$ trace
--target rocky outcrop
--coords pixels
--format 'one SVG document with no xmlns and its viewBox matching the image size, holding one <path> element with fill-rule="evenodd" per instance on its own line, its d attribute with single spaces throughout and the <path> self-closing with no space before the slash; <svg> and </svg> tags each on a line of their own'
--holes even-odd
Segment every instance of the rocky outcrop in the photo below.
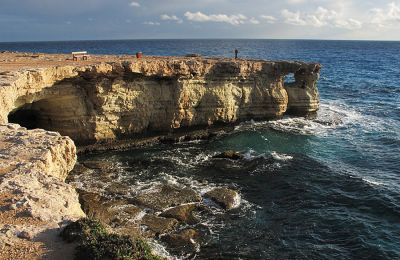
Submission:
<svg viewBox="0 0 400 260">
<path fill-rule="evenodd" d="M 279 118 L 288 112 L 300 115 L 305 115 L 318 111 L 319 99 L 316 83 L 319 77 L 320 65 L 299 62 L 214 59 L 168 57 L 95 63 L 91 65 L 73 66 L 57 66 L 11 72 L 0 81 L 0 122 L 16 122 L 33 128 L 37 127 L 59 132 L 70 137 L 75 141 L 83 143 L 129 138 L 133 136 L 156 133 L 169 133 L 178 129 L 186 129 L 196 127 L 205 127 L 217 124 L 228 124 L 252 119 L 261 120 Z M 285 84 L 285 76 L 294 73 L 295 82 Z"/>
<path fill-rule="evenodd" d="M 320 64 L 282 61 L 281 62 L 244 60 L 161 57 L 140 59 L 94 58 L 93 62 L 65 65 L 65 56 L 52 55 L 59 61 L 53 63 L 45 54 L 41 59 L 50 61 L 42 67 L 5 70 L 0 63 L 0 246 L 0 258 L 6 255 L 12 256 L 13 250 L 41 248 L 43 243 L 53 252 L 64 252 L 53 248 L 58 245 L 56 235 L 64 222 L 85 216 L 81 208 L 76 190 L 63 181 L 76 162 L 76 149 L 73 140 L 80 143 L 92 143 L 147 135 L 172 133 L 180 129 L 203 128 L 220 124 L 232 124 L 247 120 L 265 120 L 279 118 L 288 113 L 306 115 L 316 112 L 319 106 L 319 97 L 316 83 L 319 77 Z M 195 222 L 192 206 L 181 206 L 188 203 L 197 204 L 204 199 L 191 189 L 179 189 L 169 186 L 163 186 L 158 189 L 139 194 L 132 200 L 139 205 L 125 205 L 126 201 L 119 200 L 108 202 L 99 197 L 86 196 L 98 202 L 98 207 L 104 207 L 108 210 L 100 216 L 110 222 L 119 221 L 114 215 L 138 215 L 151 234 L 158 234 L 173 230 L 179 222 Z M 240 202 L 240 195 L 232 190 L 217 188 L 203 195 L 228 210 L 237 207 Z M 181 245 L 193 242 L 197 235 L 195 231 L 189 231 L 173 234 L 167 239 L 171 244 Z M 139 206 L 164 213 L 165 217 L 148 214 L 144 215 Z M 293 72 L 295 80 L 291 83 L 285 83 L 285 77 Z M 103 168 L 107 165 L 87 163 L 88 168 Z M 84 209 L 91 214 L 96 215 L 97 207 Z M 113 190 L 121 190 L 125 187 L 109 186 Z M 29 130 L 11 122 L 20 124 L 34 130 Z M 125 232 L 132 232 L 133 228 L 127 227 Z M 33 240 L 22 244 L 21 240 Z M 29 59 L 37 56 L 25 55 Z M 66 248 L 63 243 L 59 248 Z M 50 258 L 59 259 L 49 254 Z"/>
<path fill-rule="evenodd" d="M 29 131 L 25 128 L 12 124 L 0 125 L 0 245 L 9 244 L 12 248 L 18 247 L 21 238 L 31 240 L 33 249 L 36 243 L 52 240 L 52 246 L 57 245 L 57 230 L 65 221 L 74 220 L 85 216 L 80 206 L 75 188 L 64 182 L 67 175 L 74 167 L 76 160 L 76 149 L 72 140 L 57 133 L 38 129 Z M 2 231 L 10 232 L 7 236 L 3 236 Z M 9 248 L 5 247 L 0 250 L 6 252 Z"/>
</svg>

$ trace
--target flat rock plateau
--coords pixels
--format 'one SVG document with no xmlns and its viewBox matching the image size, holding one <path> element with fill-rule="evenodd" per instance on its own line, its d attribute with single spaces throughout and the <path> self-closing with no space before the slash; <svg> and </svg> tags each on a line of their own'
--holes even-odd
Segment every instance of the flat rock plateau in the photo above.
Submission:
<svg viewBox="0 0 400 260">
<path fill-rule="evenodd" d="M 229 126 L 243 121 L 279 119 L 285 115 L 308 116 L 313 114 L 319 109 L 319 97 L 317 83 L 321 66 L 316 63 L 308 63 L 293 61 L 276 61 L 191 57 L 145 57 L 138 60 L 132 56 L 93 55 L 86 61 L 73 61 L 71 55 L 3 52 L 0 57 L 0 259 L 14 259 L 47 257 L 54 259 L 70 258 L 72 250 L 60 241 L 57 235 L 62 227 L 67 223 L 85 216 L 74 187 L 64 182 L 69 172 L 74 168 L 77 158 L 77 145 L 82 146 L 108 144 L 129 140 L 138 140 L 144 137 L 150 139 L 156 136 L 166 136 L 199 129 L 206 130 L 220 125 Z M 184 206 L 167 212 L 165 216 L 177 215 L 177 219 L 192 218 L 182 210 L 193 206 Z M 188 230 L 180 234 L 172 235 L 165 239 L 177 242 L 176 238 L 195 236 L 195 231 Z M 160 219 L 149 216 L 143 220 L 153 224 L 153 232 L 158 232 Z M 169 221 L 167 226 L 174 226 L 176 221 Z M 197 198 L 186 202 L 198 202 Z M 137 210 L 130 207 L 130 213 Z"/>
</svg>

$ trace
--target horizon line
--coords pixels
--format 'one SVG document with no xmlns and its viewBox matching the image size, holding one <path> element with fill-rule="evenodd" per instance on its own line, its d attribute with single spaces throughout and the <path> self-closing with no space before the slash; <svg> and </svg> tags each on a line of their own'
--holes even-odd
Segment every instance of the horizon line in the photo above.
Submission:
<svg viewBox="0 0 400 260">
<path fill-rule="evenodd" d="M 83 39 L 61 40 L 32 40 L 10 41 L 0 41 L 0 44 L 15 43 L 30 43 L 53 42 L 77 42 L 100 41 L 150 41 L 155 40 L 153 41 L 172 40 L 265 40 L 286 41 L 284 40 L 293 41 L 335 41 L 352 42 L 350 41 L 357 42 L 400 42 L 400 40 L 388 40 L 366 39 L 324 39 L 302 38 L 144 38 L 132 39 L 123 38 L 119 39 Z"/>
</svg>

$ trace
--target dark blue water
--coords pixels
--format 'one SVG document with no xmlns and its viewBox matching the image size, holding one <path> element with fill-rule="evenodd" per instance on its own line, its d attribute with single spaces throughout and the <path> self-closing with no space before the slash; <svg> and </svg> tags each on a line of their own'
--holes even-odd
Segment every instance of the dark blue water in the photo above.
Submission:
<svg viewBox="0 0 400 260">
<path fill-rule="evenodd" d="M 323 64 L 319 86 L 321 97 L 321 109 L 316 120 L 286 118 L 271 122 L 249 122 L 241 125 L 231 134 L 210 142 L 193 143 L 154 147 L 123 152 L 92 155 L 96 158 L 111 160 L 121 165 L 119 182 L 134 185 L 159 182 L 172 182 L 181 185 L 189 185 L 201 191 L 215 185 L 231 186 L 239 189 L 244 200 L 241 207 L 225 214 L 217 214 L 206 222 L 211 231 L 211 238 L 197 253 L 197 258 L 263 259 L 400 259 L 400 42 L 326 41 L 260 40 L 144 40 L 140 41 L 97 41 L 75 42 L 19 43 L 0 43 L 0 50 L 32 51 L 53 53 L 86 50 L 91 53 L 124 54 L 141 51 L 148 55 L 183 55 L 189 53 L 199 53 L 206 56 L 233 56 L 232 50 L 239 49 L 239 56 L 266 59 L 315 61 Z M 238 150 L 246 154 L 246 160 L 234 163 L 214 160 L 210 156 L 228 149 Z"/>
</svg>

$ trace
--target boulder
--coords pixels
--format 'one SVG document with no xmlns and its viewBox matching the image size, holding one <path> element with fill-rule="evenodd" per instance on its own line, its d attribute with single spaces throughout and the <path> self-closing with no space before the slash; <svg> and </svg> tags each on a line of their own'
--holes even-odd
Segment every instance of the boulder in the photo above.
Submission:
<svg viewBox="0 0 400 260">
<path fill-rule="evenodd" d="M 141 223 L 142 227 L 143 225 L 147 227 L 152 233 L 157 236 L 171 231 L 175 228 L 178 223 L 177 219 L 159 217 L 150 214 L 147 214 L 142 218 Z"/>
<path fill-rule="evenodd" d="M 145 192 L 138 195 L 134 198 L 134 202 L 144 206 L 148 208 L 160 211 L 170 207 L 177 206 L 182 204 L 196 202 L 200 202 L 202 199 L 200 195 L 192 189 L 188 188 L 180 188 L 175 186 L 169 185 L 160 185 L 153 190 L 149 192 Z"/>
<path fill-rule="evenodd" d="M 205 197 L 210 199 L 225 209 L 228 210 L 238 207 L 240 204 L 240 199 L 241 201 L 240 195 L 236 191 L 226 188 L 214 188 L 214 189 L 204 194 Z"/>
<path fill-rule="evenodd" d="M 191 203 L 193 204 L 186 204 L 174 207 L 166 210 L 160 214 L 160 216 L 168 218 L 172 218 L 176 219 L 181 222 L 190 223 L 188 224 L 193 224 L 198 222 L 198 219 L 193 215 L 193 211 L 197 208 L 197 204 Z"/>
<path fill-rule="evenodd" d="M 125 222 L 130 219 L 135 219 L 143 211 L 134 205 L 131 205 L 128 201 L 119 199 L 120 200 L 110 200 L 100 195 L 100 194 L 82 191 L 80 191 L 80 200 L 82 208 L 88 217 L 92 217 L 96 219 L 105 224 L 110 224 L 114 222 Z"/>
</svg>

